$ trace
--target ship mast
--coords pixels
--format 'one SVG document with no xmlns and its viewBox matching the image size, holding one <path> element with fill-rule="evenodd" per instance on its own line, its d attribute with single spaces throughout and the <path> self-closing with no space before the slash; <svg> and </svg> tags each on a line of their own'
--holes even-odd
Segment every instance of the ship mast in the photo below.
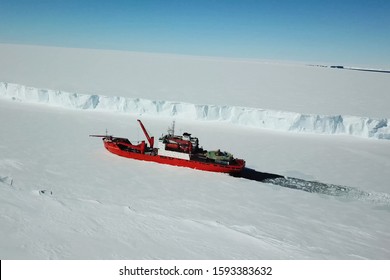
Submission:
<svg viewBox="0 0 390 280">
<path fill-rule="evenodd" d="M 173 120 L 172 125 L 171 127 L 168 127 L 168 135 L 174 136 L 172 135 L 174 135 L 175 125 L 175 120 L 174 122 Z"/>
</svg>

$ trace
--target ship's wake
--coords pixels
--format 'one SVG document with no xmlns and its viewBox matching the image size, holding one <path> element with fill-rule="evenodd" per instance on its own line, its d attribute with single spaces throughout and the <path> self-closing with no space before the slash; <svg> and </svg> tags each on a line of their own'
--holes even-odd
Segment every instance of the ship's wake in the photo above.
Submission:
<svg viewBox="0 0 390 280">
<path fill-rule="evenodd" d="M 386 206 L 390 207 L 390 194 L 374 192 L 368 192 L 351 187 L 340 185 L 324 183 L 316 181 L 312 181 L 269 173 L 265 173 L 249 168 L 245 168 L 240 174 L 231 175 L 238 178 L 242 178 L 259 182 L 296 190 L 343 198 L 349 200 L 356 200 L 373 203 L 377 205 Z"/>
</svg>

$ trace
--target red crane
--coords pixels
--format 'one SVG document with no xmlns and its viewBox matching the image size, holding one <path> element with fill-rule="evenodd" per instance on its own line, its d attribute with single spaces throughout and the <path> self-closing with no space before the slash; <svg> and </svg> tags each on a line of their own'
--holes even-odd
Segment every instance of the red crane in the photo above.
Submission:
<svg viewBox="0 0 390 280">
<path fill-rule="evenodd" d="M 154 139 L 153 135 L 152 137 L 150 137 L 145 128 L 142 122 L 140 121 L 142 120 L 137 119 L 137 120 L 139 123 L 149 143 L 151 149 L 152 148 L 153 149 L 154 143 Z"/>
</svg>

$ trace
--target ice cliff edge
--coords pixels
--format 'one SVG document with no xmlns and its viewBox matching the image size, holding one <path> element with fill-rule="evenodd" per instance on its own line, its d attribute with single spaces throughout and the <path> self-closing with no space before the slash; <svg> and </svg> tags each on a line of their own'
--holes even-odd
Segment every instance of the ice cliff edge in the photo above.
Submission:
<svg viewBox="0 0 390 280">
<path fill-rule="evenodd" d="M 170 101 L 152 100 L 136 98 L 81 94 L 47 89 L 41 89 L 10 83 L 0 82 L 0 97 L 24 102 L 44 104 L 72 109 L 95 110 L 136 114 L 145 114 L 153 116 L 173 117 L 177 119 L 186 119 L 212 121 L 223 121 L 239 125 L 283 131 L 322 134 L 340 134 L 357 136 L 366 138 L 385 139 L 390 140 L 390 129 L 388 119 L 381 119 L 355 116 L 335 115 L 326 115 L 304 114 L 264 109 L 221 105 L 204 105 Z"/>
</svg>

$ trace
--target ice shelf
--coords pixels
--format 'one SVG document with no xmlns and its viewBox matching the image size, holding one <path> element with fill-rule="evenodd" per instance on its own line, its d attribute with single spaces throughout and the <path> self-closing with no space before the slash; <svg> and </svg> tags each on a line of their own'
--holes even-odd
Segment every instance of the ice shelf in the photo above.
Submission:
<svg viewBox="0 0 390 280">
<path fill-rule="evenodd" d="M 390 140 L 390 129 L 387 118 L 372 118 L 364 116 L 329 115 L 304 114 L 293 112 L 289 112 L 266 109 L 222 105 L 194 104 L 181 102 L 114 96 L 92 95 L 66 92 L 58 90 L 42 89 L 12 83 L 0 82 L 0 97 L 23 102 L 44 104 L 72 109 L 95 110 L 136 114 L 140 115 L 172 117 L 176 119 L 211 121 L 222 121 L 238 125 L 289 132 L 324 134 L 341 134 L 369 138 Z"/>
</svg>

